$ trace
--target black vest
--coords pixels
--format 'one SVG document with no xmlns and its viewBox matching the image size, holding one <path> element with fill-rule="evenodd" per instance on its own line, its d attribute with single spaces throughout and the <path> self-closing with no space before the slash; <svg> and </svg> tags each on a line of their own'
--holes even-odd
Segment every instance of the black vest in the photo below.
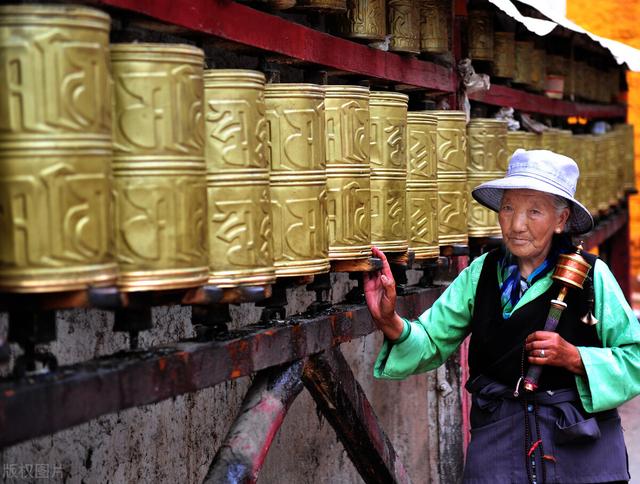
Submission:
<svg viewBox="0 0 640 484">
<path fill-rule="evenodd" d="M 510 318 L 505 320 L 502 315 L 501 298 L 497 274 L 497 266 L 504 253 L 501 249 L 495 249 L 488 254 L 484 262 L 476 292 L 473 317 L 471 323 L 471 336 L 469 352 L 469 364 L 471 380 L 482 374 L 510 387 L 514 387 L 522 373 L 526 374 L 529 365 L 526 353 L 524 359 L 524 368 L 522 368 L 523 345 L 527 336 L 534 331 L 543 330 L 550 307 L 550 301 L 558 297 L 561 286 L 556 280 L 546 292 L 513 312 Z M 588 297 L 591 290 L 585 285 L 585 290 L 571 289 L 565 300 L 567 306 L 562 315 L 556 330 L 564 339 L 576 346 L 602 346 L 595 327 L 581 322 L 580 318 L 586 314 L 589 308 Z M 575 375 L 567 370 L 551 366 L 545 366 L 539 381 L 539 389 L 544 391 L 562 388 L 575 388 Z M 590 254 L 582 254 L 592 267 L 589 273 L 588 285 L 593 279 L 593 267 L 597 258 Z"/>
</svg>

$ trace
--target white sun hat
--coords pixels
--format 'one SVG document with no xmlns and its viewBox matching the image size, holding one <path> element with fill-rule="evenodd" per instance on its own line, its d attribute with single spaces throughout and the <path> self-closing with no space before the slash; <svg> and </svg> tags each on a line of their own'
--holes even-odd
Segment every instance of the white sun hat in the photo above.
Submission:
<svg viewBox="0 0 640 484">
<path fill-rule="evenodd" d="M 593 228 L 593 219 L 589 211 L 579 202 L 574 197 L 580 170 L 574 160 L 566 156 L 547 150 L 531 150 L 517 149 L 510 159 L 506 177 L 484 183 L 473 189 L 472 196 L 481 204 L 492 210 L 499 212 L 503 191 L 507 189 L 529 189 L 560 196 L 569 202 L 571 209 L 571 213 L 567 222 L 567 230 L 572 233 L 579 234 L 587 232 Z"/>
</svg>

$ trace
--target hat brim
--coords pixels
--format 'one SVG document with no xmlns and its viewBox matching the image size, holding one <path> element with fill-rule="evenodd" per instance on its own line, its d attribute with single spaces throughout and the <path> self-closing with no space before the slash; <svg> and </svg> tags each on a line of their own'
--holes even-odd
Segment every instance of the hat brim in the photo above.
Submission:
<svg viewBox="0 0 640 484">
<path fill-rule="evenodd" d="M 484 206 L 496 212 L 499 211 L 504 189 L 529 189 L 560 196 L 567 200 L 572 206 L 571 214 L 567 222 L 568 231 L 575 234 L 580 234 L 588 232 L 592 229 L 594 224 L 593 219 L 590 213 L 582 204 L 572 197 L 568 197 L 566 193 L 552 185 L 540 180 L 529 177 L 516 175 L 512 175 L 505 178 L 489 181 L 478 186 L 472 190 L 472 195 L 474 199 Z"/>
</svg>

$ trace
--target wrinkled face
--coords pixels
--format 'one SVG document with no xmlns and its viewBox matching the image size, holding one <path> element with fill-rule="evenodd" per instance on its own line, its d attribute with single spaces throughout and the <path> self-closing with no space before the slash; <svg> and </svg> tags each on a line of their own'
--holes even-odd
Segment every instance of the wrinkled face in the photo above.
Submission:
<svg viewBox="0 0 640 484">
<path fill-rule="evenodd" d="M 520 258 L 537 260 L 541 263 L 548 254 L 554 232 L 561 232 L 569 215 L 569 209 L 565 208 L 559 214 L 554 205 L 554 197 L 546 193 L 527 189 L 504 190 L 504 192 L 499 213 L 499 221 L 503 236 L 504 243 L 511 253 Z"/>
</svg>

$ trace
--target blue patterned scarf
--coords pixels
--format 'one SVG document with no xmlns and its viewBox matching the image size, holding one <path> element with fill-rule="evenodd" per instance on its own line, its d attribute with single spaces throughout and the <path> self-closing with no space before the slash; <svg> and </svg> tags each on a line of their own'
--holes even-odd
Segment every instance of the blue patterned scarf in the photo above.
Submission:
<svg viewBox="0 0 640 484">
<path fill-rule="evenodd" d="M 534 283 L 542 278 L 555 267 L 558 255 L 564 253 L 571 251 L 572 247 L 570 238 L 565 235 L 560 236 L 554 236 L 551 249 L 546 259 L 526 278 L 522 277 L 519 270 L 516 257 L 511 254 L 505 247 L 504 254 L 498 265 L 498 281 L 500 289 L 503 318 L 508 319 L 511 315 L 516 305 L 524 294 Z"/>
</svg>

